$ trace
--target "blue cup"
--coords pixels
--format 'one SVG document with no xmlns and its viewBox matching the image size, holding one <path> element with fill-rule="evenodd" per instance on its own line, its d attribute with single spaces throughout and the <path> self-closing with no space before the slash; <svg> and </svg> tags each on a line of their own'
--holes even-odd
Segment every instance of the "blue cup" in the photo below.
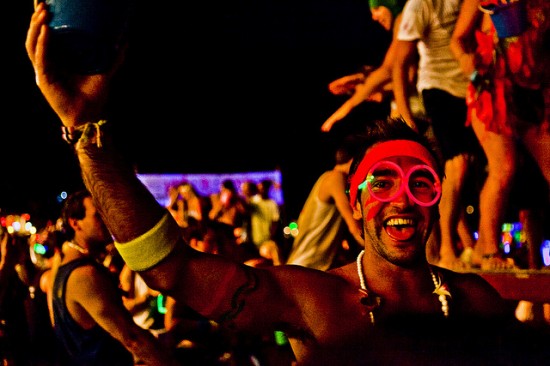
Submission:
<svg viewBox="0 0 550 366">
<path fill-rule="evenodd" d="M 507 0 L 506 2 L 502 1 L 496 5 L 494 4 L 480 5 L 479 8 L 482 12 L 489 14 L 494 25 L 498 38 L 505 38 L 519 36 L 527 29 L 528 25 L 526 6 L 526 0 Z"/>
<path fill-rule="evenodd" d="M 69 71 L 80 74 L 96 74 L 105 72 L 113 65 L 122 42 L 128 19 L 129 0 L 45 0 L 50 14 L 50 20 L 48 24 L 51 30 L 51 43 L 48 52 L 48 57 L 58 66 Z"/>
</svg>

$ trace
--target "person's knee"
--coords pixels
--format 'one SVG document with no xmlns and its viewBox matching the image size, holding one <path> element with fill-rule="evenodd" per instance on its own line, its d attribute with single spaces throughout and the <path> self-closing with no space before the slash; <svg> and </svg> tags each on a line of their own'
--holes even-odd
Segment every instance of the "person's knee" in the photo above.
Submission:
<svg viewBox="0 0 550 366">
<path fill-rule="evenodd" d="M 465 155 L 457 155 L 450 159 L 445 162 L 445 178 L 451 181 L 456 182 L 457 185 L 460 185 L 466 175 L 468 169 L 469 163 L 469 158 Z"/>
<path fill-rule="evenodd" d="M 488 180 L 495 183 L 500 187 L 505 188 L 510 187 L 512 181 L 517 170 L 517 164 L 515 159 L 504 159 L 498 163 L 500 164 L 493 164 L 488 166 Z"/>
</svg>

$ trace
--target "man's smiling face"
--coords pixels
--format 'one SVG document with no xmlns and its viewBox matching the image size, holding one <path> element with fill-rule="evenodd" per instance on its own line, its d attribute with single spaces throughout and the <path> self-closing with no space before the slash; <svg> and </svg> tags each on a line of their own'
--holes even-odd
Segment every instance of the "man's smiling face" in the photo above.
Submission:
<svg viewBox="0 0 550 366">
<path fill-rule="evenodd" d="M 425 258 L 425 244 L 435 221 L 438 208 L 437 204 L 426 206 L 420 205 L 414 200 L 406 189 L 402 189 L 387 202 L 381 201 L 374 196 L 371 190 L 366 188 L 361 190 L 361 198 L 358 204 L 363 213 L 363 222 L 365 230 L 365 246 L 371 244 L 374 251 L 392 263 L 403 265 Z M 387 157 L 385 160 L 395 164 L 400 167 L 405 175 L 423 162 L 417 158 L 405 156 Z"/>
</svg>

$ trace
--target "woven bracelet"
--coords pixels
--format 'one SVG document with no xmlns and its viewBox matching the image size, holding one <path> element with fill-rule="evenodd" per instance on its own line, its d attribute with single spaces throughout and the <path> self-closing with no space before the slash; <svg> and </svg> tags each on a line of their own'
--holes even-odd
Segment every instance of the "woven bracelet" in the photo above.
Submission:
<svg viewBox="0 0 550 366">
<path fill-rule="evenodd" d="M 101 120 L 97 122 L 90 122 L 76 127 L 72 126 L 69 127 L 65 126 L 61 126 L 62 133 L 62 137 L 65 141 L 71 145 L 75 145 L 78 141 L 87 142 L 94 138 L 98 148 L 102 147 L 101 137 L 102 135 L 102 127 L 108 122 L 105 120 Z"/>
</svg>

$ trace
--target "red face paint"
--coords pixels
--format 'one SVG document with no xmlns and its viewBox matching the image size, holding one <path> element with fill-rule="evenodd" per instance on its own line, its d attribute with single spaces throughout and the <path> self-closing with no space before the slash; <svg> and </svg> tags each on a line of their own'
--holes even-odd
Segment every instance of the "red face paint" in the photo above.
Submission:
<svg viewBox="0 0 550 366">
<path fill-rule="evenodd" d="M 370 205 L 374 203 L 378 204 L 378 208 L 376 209 L 372 209 L 366 210 L 367 212 L 366 218 L 365 216 L 366 221 L 370 221 L 377 215 L 380 210 L 382 206 L 381 202 L 377 200 L 373 197 L 369 197 L 366 202 L 364 206 L 365 207 Z"/>
</svg>

